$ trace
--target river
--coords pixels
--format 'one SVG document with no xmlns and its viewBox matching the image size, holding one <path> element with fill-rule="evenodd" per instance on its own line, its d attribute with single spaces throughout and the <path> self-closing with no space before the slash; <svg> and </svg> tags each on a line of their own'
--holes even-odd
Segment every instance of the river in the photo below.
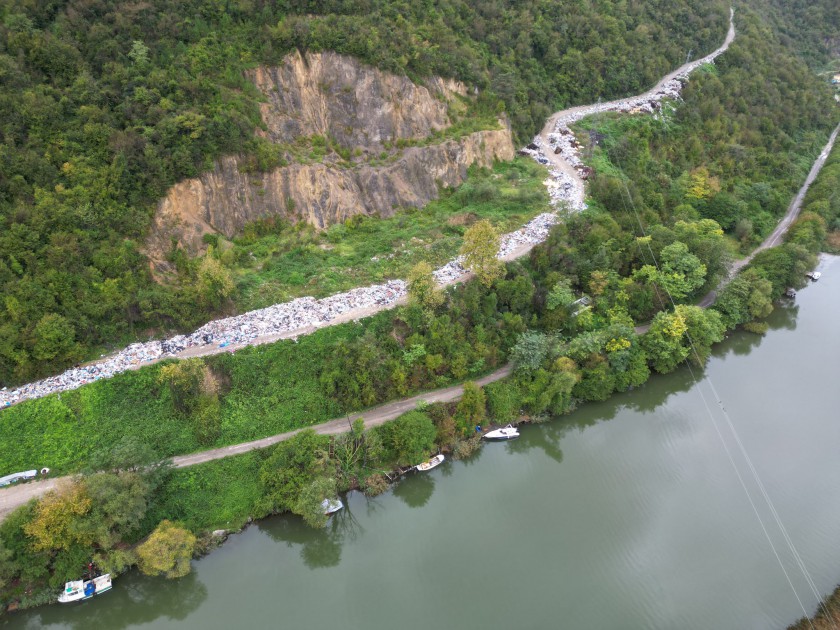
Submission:
<svg viewBox="0 0 840 630">
<path fill-rule="evenodd" d="M 194 565 L 192 575 L 173 582 L 132 574 L 116 579 L 114 590 L 92 601 L 66 607 L 52 606 L 5 617 L 2 628 L 153 628 L 208 629 L 240 627 L 407 629 L 440 628 L 759 629 L 782 628 L 803 615 L 728 459 L 690 372 L 683 369 L 601 404 L 588 404 L 573 414 L 539 426 L 526 426 L 519 441 L 487 445 L 469 462 L 449 462 L 428 474 L 411 476 L 384 495 L 370 500 L 355 492 L 324 532 L 307 529 L 298 518 L 277 517 L 255 524 Z M 821 261 L 822 279 L 800 291 L 795 304 L 779 307 L 769 319 L 771 330 L 764 338 L 737 332 L 719 345 L 706 369 L 780 516 L 822 595 L 840 581 L 840 457 L 840 389 L 836 375 L 840 353 L 840 259 L 827 257 Z M 812 613 L 817 604 L 753 484 L 748 480 L 756 505 L 807 612 Z M 706 383 L 699 386 L 723 431 L 726 422 Z M 729 433 L 723 433 L 746 479 L 748 475 Z"/>
</svg>

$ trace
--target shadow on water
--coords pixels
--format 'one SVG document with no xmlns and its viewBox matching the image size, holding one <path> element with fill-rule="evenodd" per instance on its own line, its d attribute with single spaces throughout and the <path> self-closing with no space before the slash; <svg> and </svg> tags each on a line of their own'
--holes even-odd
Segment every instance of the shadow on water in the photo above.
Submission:
<svg viewBox="0 0 840 630">
<path fill-rule="evenodd" d="M 256 522 L 256 527 L 274 541 L 283 542 L 289 547 L 300 546 L 301 559 L 308 568 L 313 569 L 332 567 L 340 565 L 342 547 L 344 543 L 354 541 L 363 533 L 363 529 L 348 504 L 344 509 L 331 516 L 324 529 L 313 528 L 305 524 L 301 518 L 293 515 L 283 515 Z"/>
<path fill-rule="evenodd" d="M 83 630 L 111 630 L 137 626 L 163 618 L 173 621 L 182 621 L 198 608 L 207 599 L 208 593 L 207 589 L 194 572 L 184 577 L 166 582 L 165 588 L 161 588 L 161 579 L 142 576 L 134 571 L 114 582 L 120 586 L 90 602 L 62 605 L 58 604 L 34 611 L 8 615 L 6 621 L 20 621 L 20 616 L 25 619 L 24 628 L 47 628 L 56 623 L 62 627 Z M 91 609 L 95 605 L 95 615 Z"/>
<path fill-rule="evenodd" d="M 397 483 L 393 490 L 393 495 L 399 498 L 408 506 L 412 508 L 419 508 L 425 506 L 431 498 L 435 488 L 435 477 L 430 474 L 418 473 L 413 474 Z"/>
<path fill-rule="evenodd" d="M 746 356 L 759 346 L 764 337 L 761 335 L 742 330 L 738 330 L 728 334 L 724 340 L 713 348 L 713 357 L 726 357 L 730 352 L 738 356 Z M 796 330 L 800 305 L 786 300 L 776 304 L 773 312 L 765 321 L 768 326 L 768 331 L 786 330 L 791 331 Z"/>
<path fill-rule="evenodd" d="M 561 444 L 565 436 L 573 430 L 582 431 L 599 423 L 612 420 L 623 410 L 645 413 L 652 412 L 665 403 L 671 395 L 687 392 L 694 386 L 694 379 L 703 379 L 704 370 L 695 366 L 688 367 L 682 366 L 670 374 L 664 375 L 655 374 L 642 386 L 630 391 L 614 394 L 606 401 L 584 403 L 569 415 L 556 417 L 546 423 L 522 427 L 521 437 L 506 444 L 509 453 L 524 453 L 536 448 L 543 451 L 545 455 L 557 462 L 562 464 L 563 456 Z"/>
</svg>

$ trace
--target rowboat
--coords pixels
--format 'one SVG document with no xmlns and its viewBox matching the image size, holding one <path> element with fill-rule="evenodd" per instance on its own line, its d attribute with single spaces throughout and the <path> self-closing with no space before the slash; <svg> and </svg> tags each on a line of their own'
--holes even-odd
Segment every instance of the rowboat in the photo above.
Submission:
<svg viewBox="0 0 840 630">
<path fill-rule="evenodd" d="M 483 435 L 484 438 L 490 440 L 507 440 L 519 437 L 519 432 L 513 425 L 509 424 L 502 428 L 491 431 Z"/>
<path fill-rule="evenodd" d="M 58 598 L 58 602 L 63 603 L 68 603 L 86 600 L 112 589 L 112 583 L 110 574 L 106 574 L 89 580 L 79 580 L 67 582 L 63 592 Z"/>
<path fill-rule="evenodd" d="M 332 500 L 324 499 L 321 505 L 325 515 L 330 515 L 344 508 L 343 502 L 339 499 Z"/>
<path fill-rule="evenodd" d="M 444 461 L 444 454 L 438 454 L 430 459 L 414 467 L 419 471 L 424 472 L 432 469 L 440 464 Z"/>
</svg>

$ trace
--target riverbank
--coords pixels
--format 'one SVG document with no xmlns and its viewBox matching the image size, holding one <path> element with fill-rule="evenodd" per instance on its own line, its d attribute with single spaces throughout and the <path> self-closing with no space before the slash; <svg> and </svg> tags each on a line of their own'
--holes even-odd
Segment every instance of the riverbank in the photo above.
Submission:
<svg viewBox="0 0 840 630">
<path fill-rule="evenodd" d="M 429 474 L 409 475 L 392 490 L 371 500 L 356 492 L 344 497 L 346 506 L 324 529 L 312 530 L 295 516 L 279 516 L 257 521 L 193 565 L 193 574 L 170 583 L 131 572 L 120 577 L 108 595 L 74 608 L 51 606 L 6 617 L 9 630 L 89 625 L 197 630 L 238 624 L 267 625 L 281 613 L 289 624 L 329 626 L 339 623 L 379 630 L 399 625 L 412 630 L 427 626 L 430 605 L 460 627 L 510 628 L 525 619 L 544 626 L 559 615 L 575 627 L 622 628 L 783 628 L 801 613 L 737 483 L 685 368 L 605 401 L 581 406 L 574 414 L 523 429 L 519 441 L 487 445 L 465 464 L 449 460 Z M 765 338 L 736 332 L 719 346 L 707 368 L 819 588 L 830 590 L 831 569 L 836 562 L 836 502 L 812 500 L 831 496 L 837 461 L 833 451 L 838 429 L 831 410 L 837 406 L 830 367 L 838 339 L 830 323 L 836 306 L 835 271 L 828 269 L 822 280 L 800 292 L 798 304 L 787 304 L 770 317 L 770 332 Z M 492 607 L 499 594 L 485 576 L 506 574 L 509 607 Z M 228 467 L 221 475 L 250 474 L 254 467 Z M 226 495 L 214 497 L 209 486 L 201 499 L 217 506 Z M 375 606 L 360 603 L 373 591 L 385 603 Z M 806 366 L 792 375 L 785 362 Z M 801 399 L 809 400 L 809 414 L 801 414 Z M 406 590 L 421 596 L 406 603 Z"/>
<path fill-rule="evenodd" d="M 444 306 L 425 312 L 417 307 L 377 316 L 356 325 L 327 328 L 297 342 L 147 369 L 68 394 L 7 410 L 3 419 L 17 419 L 0 441 L 10 459 L 48 453 L 69 471 L 89 466 L 92 444 L 106 451 L 119 447 L 112 418 L 120 418 L 121 433 L 161 449 L 160 456 L 253 439 L 318 422 L 312 415 L 333 417 L 414 391 L 459 381 L 505 363 L 509 353 L 521 369 L 515 378 L 488 389 L 480 406 L 474 392 L 471 407 L 433 417 L 432 412 L 411 417 L 438 446 L 470 431 L 482 409 L 497 418 L 520 411 L 541 419 L 569 412 L 579 401 L 598 401 L 647 381 L 651 370 L 671 372 L 696 349 L 701 364 L 725 329 L 765 317 L 773 298 L 800 281 L 820 238 L 816 219 L 801 220 L 791 230 L 792 243 L 762 254 L 748 277 L 733 285 L 719 309 L 706 312 L 687 305 L 659 312 L 648 335 L 636 337 L 627 308 L 654 302 L 664 283 L 641 253 L 635 254 L 633 231 L 623 231 L 607 210 L 593 208 L 556 227 L 525 264 L 509 264 L 506 276 L 485 288 L 474 281 L 449 291 Z M 666 263 L 684 262 L 673 275 L 681 281 L 686 302 L 713 276 L 709 254 L 719 250 L 724 235 L 713 221 L 670 218 L 656 227 L 657 239 L 648 252 Z M 242 474 L 234 457 L 223 474 L 205 484 L 216 493 L 203 494 L 195 484 L 205 483 L 195 467 L 172 492 L 161 494 L 148 508 L 139 526 L 120 534 L 132 539 L 146 535 L 161 518 L 223 518 L 205 513 L 221 497 L 217 488 Z M 276 484 L 282 485 L 288 446 L 280 445 L 254 454 L 255 460 L 244 469 L 254 483 L 223 504 L 228 516 L 258 504 L 257 514 L 296 508 L 291 493 L 279 493 Z M 22 528 L 39 516 L 31 510 L 15 521 L 18 561 L 26 555 Z M 61 549 L 43 558 L 48 573 L 71 565 Z M 56 421 L 45 428 L 18 409 L 39 410 Z M 580 294 L 589 292 L 587 308 L 578 310 Z M 310 481 L 311 472 L 304 470 L 299 479 Z M 305 457 L 311 462 L 316 441 Z M 341 470 L 338 460 L 326 463 Z M 427 442 L 423 456 L 434 447 Z"/>
</svg>

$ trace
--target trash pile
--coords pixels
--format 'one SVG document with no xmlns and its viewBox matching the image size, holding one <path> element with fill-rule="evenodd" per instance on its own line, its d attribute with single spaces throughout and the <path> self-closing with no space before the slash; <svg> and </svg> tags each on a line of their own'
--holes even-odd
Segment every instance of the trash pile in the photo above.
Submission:
<svg viewBox="0 0 840 630">
<path fill-rule="evenodd" d="M 164 358 L 175 357 L 189 349 L 204 348 L 205 352 L 190 353 L 196 356 L 229 347 L 248 345 L 258 338 L 328 325 L 339 317 L 355 310 L 379 311 L 388 308 L 408 293 L 404 280 L 392 280 L 384 284 L 358 288 L 321 299 L 305 297 L 224 319 L 209 322 L 189 335 L 179 335 L 166 340 L 132 344 L 114 355 L 94 364 L 72 368 L 61 374 L 13 389 L 3 388 L 0 392 L 0 408 L 22 401 L 72 389 Z M 549 167 L 550 176 L 545 182 L 552 202 L 556 207 L 563 205 L 574 211 L 584 209 L 584 180 L 591 171 L 580 160 L 577 141 L 568 126 L 590 114 L 611 111 L 634 113 L 659 111 L 662 98 L 678 99 L 684 82 L 692 71 L 701 65 L 712 62 L 726 48 L 721 48 L 710 55 L 687 65 L 653 90 L 641 96 L 572 109 L 556 118 L 554 131 L 548 135 L 548 146 L 540 136 L 520 152 Z M 558 219 L 557 213 L 545 213 L 537 216 L 520 229 L 502 237 L 498 257 L 504 258 L 523 245 L 543 242 Z M 439 284 L 451 284 L 466 273 L 461 256 L 432 272 Z"/>
<path fill-rule="evenodd" d="M 592 169 L 584 164 L 579 155 L 580 146 L 570 128 L 572 124 L 589 115 L 606 112 L 655 114 L 661 111 L 662 99 L 678 100 L 682 89 L 691 72 L 700 66 L 714 61 L 725 50 L 725 46 L 708 55 L 686 65 L 652 90 L 640 96 L 570 109 L 555 118 L 553 131 L 547 134 L 547 144 L 541 136 L 537 136 L 532 143 L 518 152 L 523 155 L 529 155 L 540 163 L 549 166 L 550 177 L 545 181 L 553 206 L 565 205 L 570 211 L 579 211 L 585 208 L 584 182 L 592 173 Z"/>
<path fill-rule="evenodd" d="M 3 388 L 0 392 L 0 407 L 6 407 L 26 399 L 32 399 L 68 390 L 167 358 L 176 357 L 188 349 L 203 348 L 205 352 L 189 353 L 195 356 L 230 347 L 231 350 L 252 343 L 259 338 L 302 330 L 306 328 L 328 326 L 338 318 L 353 311 L 375 311 L 387 309 L 407 294 L 407 286 L 404 280 L 392 280 L 383 284 L 357 288 L 321 299 L 305 297 L 227 318 L 209 322 L 189 335 L 178 335 L 166 340 L 132 344 L 115 354 L 96 363 L 72 368 L 61 374 L 13 389 Z M 505 257 L 522 245 L 539 243 L 546 239 L 551 225 L 557 221 L 556 215 L 547 213 L 537 216 L 522 228 L 502 237 L 498 257 Z M 466 273 L 461 256 L 432 272 L 439 284 L 452 284 Z"/>
</svg>

